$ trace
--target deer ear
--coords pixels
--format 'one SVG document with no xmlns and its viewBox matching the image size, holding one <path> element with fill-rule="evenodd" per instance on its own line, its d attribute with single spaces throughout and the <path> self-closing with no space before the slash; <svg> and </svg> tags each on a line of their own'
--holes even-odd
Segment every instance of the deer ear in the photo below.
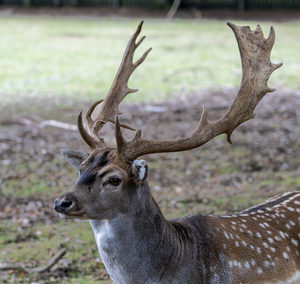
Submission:
<svg viewBox="0 0 300 284">
<path fill-rule="evenodd" d="M 80 165 L 88 156 L 89 154 L 87 153 L 75 151 L 64 149 L 61 152 L 66 158 L 69 163 L 75 168 L 79 171 Z"/>
<path fill-rule="evenodd" d="M 139 184 L 141 184 L 147 178 L 148 174 L 148 167 L 145 161 L 143 160 L 134 160 L 131 168 L 131 172 L 134 177 L 134 181 Z"/>
</svg>

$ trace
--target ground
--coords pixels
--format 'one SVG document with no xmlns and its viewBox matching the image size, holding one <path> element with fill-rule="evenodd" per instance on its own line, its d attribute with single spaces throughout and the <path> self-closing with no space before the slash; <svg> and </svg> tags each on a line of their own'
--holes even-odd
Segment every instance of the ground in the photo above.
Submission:
<svg viewBox="0 0 300 284">
<path fill-rule="evenodd" d="M 93 283 L 101 280 L 105 283 L 111 283 L 98 254 L 92 232 L 87 222 L 69 221 L 61 220 L 52 210 L 54 198 L 68 190 L 76 180 L 76 172 L 64 159 L 60 152 L 64 148 L 80 150 L 88 150 L 76 131 L 47 126 L 43 128 L 38 127 L 38 121 L 53 118 L 74 125 L 79 108 L 87 109 L 87 103 L 69 106 L 61 102 L 65 107 L 56 108 L 54 104 L 28 100 L 3 111 L 0 116 L 1 191 L 0 262 L 21 263 L 31 267 L 44 265 L 61 247 L 67 248 L 67 253 L 50 271 L 37 275 L 28 275 L 15 270 L 0 273 L 1 283 L 29 283 L 33 281 L 41 283 Z M 233 146 L 227 143 L 225 136 L 219 136 L 199 149 L 178 153 L 151 155 L 144 157 L 148 164 L 150 170 L 148 179 L 154 196 L 167 218 L 182 216 L 195 213 L 224 214 L 236 212 L 259 203 L 268 198 L 282 192 L 299 190 L 300 156 L 299 146 L 300 124 L 300 97 L 298 92 L 276 92 L 267 95 L 259 105 L 254 119 L 243 124 L 232 134 Z M 209 120 L 216 120 L 224 114 L 236 93 L 236 88 L 215 92 L 204 92 L 186 97 L 178 97 L 175 101 L 152 104 L 126 104 L 123 108 L 122 120 L 132 126 L 143 129 L 143 137 L 154 139 L 172 139 L 189 135 L 197 125 L 204 103 L 209 111 Z M 109 145 L 114 145 L 113 127 L 110 125 L 103 130 L 105 139 Z M 35 105 L 35 113 L 22 113 L 21 107 L 29 110 L 31 105 Z M 132 135 L 128 130 L 126 134 L 128 138 Z"/>
</svg>

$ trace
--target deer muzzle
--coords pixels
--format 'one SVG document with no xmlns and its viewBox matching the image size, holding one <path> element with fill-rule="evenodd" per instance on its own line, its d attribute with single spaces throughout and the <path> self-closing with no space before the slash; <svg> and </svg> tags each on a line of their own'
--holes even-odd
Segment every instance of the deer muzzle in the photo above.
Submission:
<svg viewBox="0 0 300 284">
<path fill-rule="evenodd" d="M 82 212 L 81 207 L 80 209 L 79 203 L 77 199 L 74 195 L 70 193 L 67 193 L 55 199 L 53 208 L 56 212 L 68 215 L 76 215 L 81 216 L 86 212 Z"/>
</svg>

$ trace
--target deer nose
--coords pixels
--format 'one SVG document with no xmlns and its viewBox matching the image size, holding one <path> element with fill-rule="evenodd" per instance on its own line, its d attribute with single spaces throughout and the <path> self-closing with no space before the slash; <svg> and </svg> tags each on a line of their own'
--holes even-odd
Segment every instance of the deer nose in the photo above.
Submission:
<svg viewBox="0 0 300 284">
<path fill-rule="evenodd" d="M 54 204 L 55 204 L 54 206 L 54 210 L 59 213 L 63 213 L 68 209 L 70 209 L 73 203 L 72 201 L 66 200 L 59 201 L 58 199 L 59 198 L 55 199 Z"/>
</svg>

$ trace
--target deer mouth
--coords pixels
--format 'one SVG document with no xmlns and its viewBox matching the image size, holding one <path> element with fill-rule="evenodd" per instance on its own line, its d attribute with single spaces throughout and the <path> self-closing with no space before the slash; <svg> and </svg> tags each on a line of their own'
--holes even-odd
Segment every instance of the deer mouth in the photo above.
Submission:
<svg viewBox="0 0 300 284">
<path fill-rule="evenodd" d="M 86 220 L 88 219 L 87 217 L 87 213 L 74 214 L 66 213 L 59 213 L 59 216 L 63 219 L 82 219 Z"/>
</svg>

